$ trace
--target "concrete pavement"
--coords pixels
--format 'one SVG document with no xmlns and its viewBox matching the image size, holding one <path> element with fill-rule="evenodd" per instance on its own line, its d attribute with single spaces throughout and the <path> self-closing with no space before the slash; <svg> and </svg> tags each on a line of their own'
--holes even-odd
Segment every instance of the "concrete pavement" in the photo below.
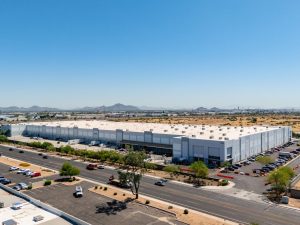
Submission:
<svg viewBox="0 0 300 225">
<path fill-rule="evenodd" d="M 290 225 L 299 224 L 300 213 L 296 210 L 280 207 L 274 204 L 262 203 L 241 199 L 205 190 L 174 183 L 170 183 L 163 187 L 158 187 L 154 185 L 155 179 L 148 177 L 144 177 L 141 185 L 140 192 L 141 194 L 155 198 L 175 204 L 195 210 L 203 212 L 229 220 L 245 224 L 255 222 L 261 225 Z M 3 155 L 47 167 L 52 169 L 59 170 L 61 166 L 66 160 L 51 156 L 47 159 L 44 159 L 36 153 L 27 151 L 22 154 L 17 151 L 19 150 L 9 151 L 7 147 L 0 147 L 0 151 Z M 100 182 L 107 182 L 109 177 L 113 174 L 117 175 L 117 171 L 109 169 L 90 171 L 85 169 L 86 165 L 82 162 L 70 161 L 73 165 L 81 169 L 81 177 Z"/>
</svg>

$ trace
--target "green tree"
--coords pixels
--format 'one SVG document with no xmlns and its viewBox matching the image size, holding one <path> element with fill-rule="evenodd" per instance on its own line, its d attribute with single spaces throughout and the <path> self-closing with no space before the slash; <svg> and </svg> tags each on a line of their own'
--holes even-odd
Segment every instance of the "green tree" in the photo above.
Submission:
<svg viewBox="0 0 300 225">
<path fill-rule="evenodd" d="M 274 162 L 274 159 L 269 156 L 260 156 L 256 158 L 256 161 L 263 165 L 266 165 Z"/>
<path fill-rule="evenodd" d="M 4 135 L 0 135 L 0 142 L 7 142 L 8 140 L 6 136 Z"/>
<path fill-rule="evenodd" d="M 41 148 L 46 149 L 49 147 L 50 149 L 50 147 L 54 147 L 52 143 L 46 142 L 44 142 L 41 144 Z"/>
<path fill-rule="evenodd" d="M 195 176 L 198 182 L 198 185 L 200 185 L 200 180 L 207 177 L 208 176 L 208 172 L 209 172 L 207 167 L 204 162 L 200 161 L 197 161 L 195 162 L 190 165 L 190 169 L 195 173 Z"/>
<path fill-rule="evenodd" d="M 144 167 L 147 171 L 152 170 L 156 170 L 157 169 L 157 165 L 153 163 L 147 162 L 145 162 L 144 165 Z"/>
<path fill-rule="evenodd" d="M 289 186 L 290 181 L 295 175 L 294 171 L 289 167 L 283 167 L 271 172 L 268 177 L 268 181 L 272 184 L 272 188 L 275 192 L 276 196 L 276 199 L 279 200 L 280 195 L 287 190 L 288 184 Z"/>
<path fill-rule="evenodd" d="M 60 170 L 60 176 L 69 176 L 71 180 L 72 176 L 76 176 L 80 174 L 80 170 L 76 167 L 67 162 L 65 162 L 62 166 L 62 168 Z"/>
<path fill-rule="evenodd" d="M 227 161 L 226 161 L 222 163 L 222 167 L 227 167 L 231 166 L 231 163 Z"/>
<path fill-rule="evenodd" d="M 142 178 L 142 177 L 146 170 L 145 168 L 145 164 L 144 160 L 146 159 L 146 154 L 143 152 L 136 152 L 131 150 L 124 156 L 123 161 L 124 165 L 126 169 L 126 175 L 128 179 L 128 181 L 132 183 L 131 188 L 132 193 L 136 196 L 136 199 L 138 199 L 139 195 L 140 182 Z"/>
<path fill-rule="evenodd" d="M 170 177 L 172 177 L 181 171 L 180 170 L 180 169 L 178 165 L 170 164 L 171 165 L 167 165 L 164 169 L 164 171 L 169 173 L 170 175 Z"/>
</svg>

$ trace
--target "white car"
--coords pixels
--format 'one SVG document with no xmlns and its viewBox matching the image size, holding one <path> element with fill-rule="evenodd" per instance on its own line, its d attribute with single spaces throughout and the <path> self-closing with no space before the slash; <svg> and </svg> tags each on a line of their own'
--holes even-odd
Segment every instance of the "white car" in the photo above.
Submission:
<svg viewBox="0 0 300 225">
<path fill-rule="evenodd" d="M 13 166 L 9 168 L 9 171 L 15 171 L 20 170 L 18 169 L 20 168 Z"/>
<path fill-rule="evenodd" d="M 21 209 L 23 205 L 21 204 L 23 203 L 17 202 L 13 204 L 11 208 L 15 210 L 17 210 Z"/>
<path fill-rule="evenodd" d="M 83 195 L 83 190 L 81 186 L 76 186 L 74 195 L 76 196 L 74 197 L 82 197 Z"/>
<path fill-rule="evenodd" d="M 17 169 L 17 174 L 23 174 L 25 171 L 25 169 L 19 169 L 18 171 Z"/>
<path fill-rule="evenodd" d="M 28 189 L 28 185 L 24 183 L 20 183 L 16 186 L 18 186 L 22 189 L 20 190 Z"/>
<path fill-rule="evenodd" d="M 33 172 L 32 171 L 28 171 L 24 174 L 27 176 L 32 176 L 33 174 Z"/>
<path fill-rule="evenodd" d="M 21 169 L 17 171 L 17 174 L 22 174 L 24 175 L 31 170 L 28 169 Z"/>
</svg>

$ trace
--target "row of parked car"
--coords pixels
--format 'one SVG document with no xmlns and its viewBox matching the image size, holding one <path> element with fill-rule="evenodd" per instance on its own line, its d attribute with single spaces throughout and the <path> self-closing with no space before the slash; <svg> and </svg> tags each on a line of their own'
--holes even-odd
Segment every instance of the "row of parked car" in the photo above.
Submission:
<svg viewBox="0 0 300 225">
<path fill-rule="evenodd" d="M 297 156 L 299 153 L 300 155 L 300 148 L 299 148 L 295 150 L 290 152 L 282 152 L 282 154 L 280 154 L 274 163 L 270 163 L 264 166 L 260 169 L 254 169 L 253 172 L 256 173 L 261 173 L 259 172 L 267 173 L 274 170 L 275 169 L 279 167 L 284 165 L 285 164 L 290 160 Z"/>
<path fill-rule="evenodd" d="M 29 169 L 21 169 L 17 167 L 12 166 L 12 167 L 9 168 L 9 171 L 12 171 L 18 173 L 16 174 L 20 174 L 32 177 L 37 177 L 41 176 L 41 173 L 39 172 L 34 172 Z"/>
<path fill-rule="evenodd" d="M 254 155 L 250 157 L 245 161 L 238 163 L 232 165 L 226 168 L 229 171 L 233 171 L 237 170 L 243 166 L 246 166 L 251 164 L 256 161 L 256 158 L 260 156 L 269 156 L 276 152 L 278 152 L 282 150 L 286 147 L 288 147 L 294 143 L 290 142 L 280 147 L 273 148 L 263 153 L 261 153 Z M 266 165 L 266 167 L 261 169 L 266 171 L 268 170 L 267 166 L 270 166 L 269 170 L 269 172 L 272 167 L 273 169 L 273 166 L 277 166 L 277 167 L 284 164 L 283 162 L 281 165 L 281 161 L 275 161 L 277 162 L 273 165 Z M 299 154 L 298 149 L 296 150 L 291 152 L 293 156 L 293 154 Z"/>
</svg>

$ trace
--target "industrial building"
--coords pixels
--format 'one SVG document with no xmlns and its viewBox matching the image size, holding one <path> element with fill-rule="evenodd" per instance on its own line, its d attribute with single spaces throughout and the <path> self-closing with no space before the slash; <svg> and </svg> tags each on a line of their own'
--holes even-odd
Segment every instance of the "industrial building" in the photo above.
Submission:
<svg viewBox="0 0 300 225">
<path fill-rule="evenodd" d="M 34 137 L 39 137 L 52 140 L 62 140 L 67 141 L 77 139 L 88 144 L 92 142 L 114 144 L 121 146 L 127 144 L 144 148 L 147 151 L 151 151 L 158 154 L 165 154 L 173 157 L 174 160 L 187 161 L 202 160 L 208 164 L 213 164 L 217 165 L 223 162 L 228 161 L 234 163 L 247 159 L 249 157 L 268 150 L 275 147 L 283 145 L 291 140 L 292 134 L 290 127 L 273 127 L 263 126 L 241 127 L 221 126 L 199 125 L 189 125 L 145 123 L 114 122 L 104 121 L 62 121 L 60 122 L 50 122 L 28 123 L 9 125 L 1 128 L 9 130 L 11 136 L 20 135 Z"/>
</svg>

